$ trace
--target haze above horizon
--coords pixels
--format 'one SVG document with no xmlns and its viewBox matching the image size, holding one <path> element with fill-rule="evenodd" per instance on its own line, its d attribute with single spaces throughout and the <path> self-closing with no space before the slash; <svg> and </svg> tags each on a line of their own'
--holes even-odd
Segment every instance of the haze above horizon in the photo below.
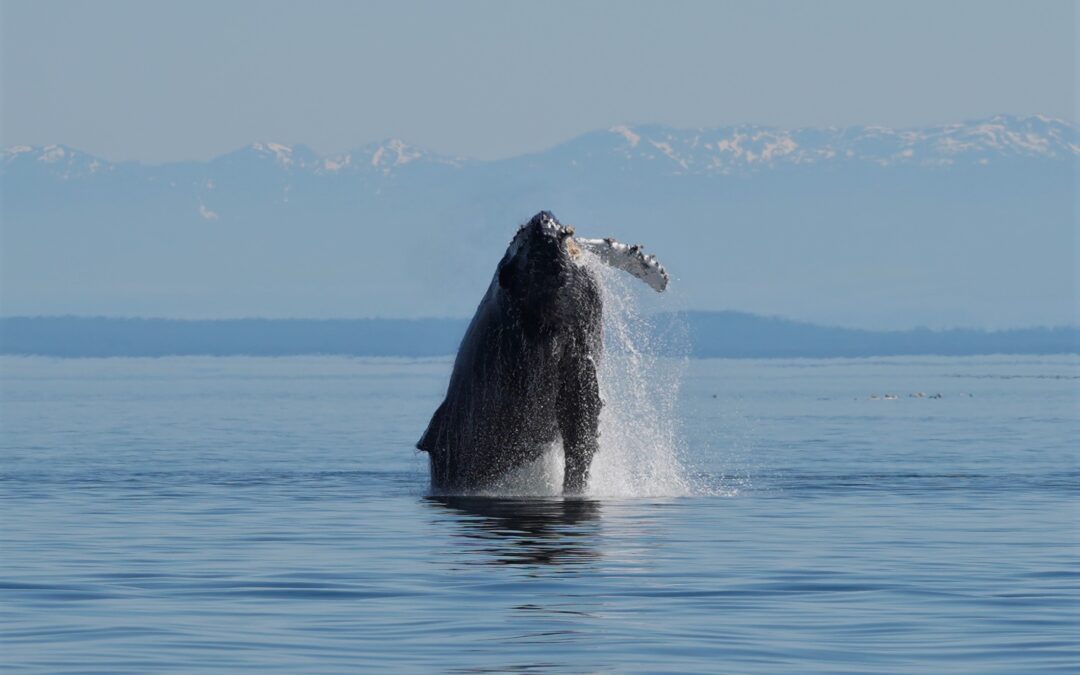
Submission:
<svg viewBox="0 0 1080 675">
<path fill-rule="evenodd" d="M 321 3 L 314 5 L 268 2 L 158 4 L 114 1 L 89 4 L 8 1 L 2 5 L 2 113 L 0 145 L 60 143 L 114 160 L 158 162 L 211 158 L 260 139 L 305 144 L 325 154 L 395 136 L 442 154 L 497 159 L 545 149 L 586 132 L 622 123 L 701 127 L 748 123 L 791 127 L 870 124 L 907 128 L 996 115 L 1044 113 L 1075 122 L 1076 10 L 1071 2 L 1049 2 L 1030 5 L 991 2 L 919 3 L 683 3 L 673 6 L 601 3 L 534 6 L 493 2 Z"/>
</svg>

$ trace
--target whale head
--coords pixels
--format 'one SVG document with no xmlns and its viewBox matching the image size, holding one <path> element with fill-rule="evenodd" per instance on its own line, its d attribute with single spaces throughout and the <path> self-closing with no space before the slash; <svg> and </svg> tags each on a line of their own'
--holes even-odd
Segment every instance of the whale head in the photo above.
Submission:
<svg viewBox="0 0 1080 675">
<path fill-rule="evenodd" d="M 577 249 L 573 241 L 574 228 L 561 224 L 549 211 L 541 211 L 519 228 L 499 266 L 498 273 L 499 286 L 515 295 L 530 290 L 537 290 L 538 286 L 549 287 L 565 280 L 561 278 Z"/>
<path fill-rule="evenodd" d="M 574 310 L 575 286 L 587 282 L 588 272 L 574 261 L 581 251 L 573 240 L 574 229 L 559 222 L 553 214 L 542 210 L 518 229 L 498 267 L 495 280 L 499 291 L 515 315 L 520 317 L 527 334 L 531 336 L 559 329 Z"/>
<path fill-rule="evenodd" d="M 613 239 L 588 239 L 577 236 L 573 227 L 562 223 L 549 211 L 541 211 L 518 229 L 498 267 L 493 287 L 509 304 L 512 311 L 521 317 L 529 335 L 541 329 L 555 329 L 572 320 L 575 313 L 587 308 L 589 301 L 582 296 L 591 296 L 597 281 L 584 263 L 587 254 L 604 264 L 624 271 L 640 279 L 660 293 L 668 286 L 668 274 L 655 256 L 647 255 L 640 245 L 625 245 Z"/>
</svg>

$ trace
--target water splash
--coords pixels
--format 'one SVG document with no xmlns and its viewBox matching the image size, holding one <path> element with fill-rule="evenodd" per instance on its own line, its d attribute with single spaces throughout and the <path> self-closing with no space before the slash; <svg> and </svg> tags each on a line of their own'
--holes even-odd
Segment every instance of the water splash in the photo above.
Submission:
<svg viewBox="0 0 1080 675">
<path fill-rule="evenodd" d="M 561 442 L 557 441 L 548 447 L 540 457 L 533 461 L 517 468 L 502 476 L 492 484 L 476 494 L 481 496 L 504 497 L 557 497 L 562 495 L 564 464 L 564 456 Z"/>
<path fill-rule="evenodd" d="M 604 352 L 599 373 L 603 409 L 600 420 L 600 449 L 592 464 L 588 492 L 590 496 L 640 497 L 685 495 L 694 492 L 681 463 L 677 408 L 679 389 L 687 360 L 670 354 L 687 354 L 685 325 L 673 313 L 661 314 L 648 312 L 650 303 L 661 307 L 664 300 L 633 277 L 600 263 L 596 258 L 586 257 L 585 265 L 601 280 L 604 306 Z"/>
<path fill-rule="evenodd" d="M 664 497 L 688 495 L 698 492 L 680 460 L 681 450 L 677 410 L 679 390 L 687 362 L 688 347 L 685 323 L 672 312 L 659 312 L 670 304 L 666 295 L 659 295 L 630 275 L 605 265 L 591 253 L 585 253 L 583 263 L 601 282 L 604 307 L 604 350 L 598 375 L 604 407 L 600 419 L 600 446 L 591 466 L 587 497 Z M 480 494 L 499 497 L 561 496 L 564 460 L 561 443 L 555 442 L 538 459 L 503 476 Z"/>
</svg>

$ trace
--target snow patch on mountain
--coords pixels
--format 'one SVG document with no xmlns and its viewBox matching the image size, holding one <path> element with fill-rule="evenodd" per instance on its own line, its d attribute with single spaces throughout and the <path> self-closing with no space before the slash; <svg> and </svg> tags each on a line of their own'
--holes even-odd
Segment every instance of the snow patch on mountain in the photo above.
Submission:
<svg viewBox="0 0 1080 675">
<path fill-rule="evenodd" d="M 289 167 L 294 164 L 293 151 L 292 147 L 284 144 L 272 142 L 257 142 L 252 144 L 252 149 L 259 153 L 263 153 L 271 157 L 276 164 L 282 167 Z"/>
<path fill-rule="evenodd" d="M 201 218 L 205 220 L 211 221 L 215 221 L 219 219 L 219 215 L 215 212 L 206 207 L 205 204 L 200 204 L 198 211 Z"/>
<path fill-rule="evenodd" d="M 640 141 L 641 137 L 630 129 L 630 127 L 623 125 L 618 125 L 608 130 L 624 137 L 630 145 L 631 148 L 636 147 Z"/>
<path fill-rule="evenodd" d="M 608 130 L 619 140 L 614 152 L 627 158 L 653 159 L 662 156 L 673 163 L 672 171 L 676 173 L 726 173 L 742 169 L 754 170 L 785 164 L 801 165 L 854 160 L 884 167 L 912 164 L 930 167 L 948 166 L 960 161 L 987 165 L 995 156 L 1055 159 L 1075 158 L 1080 152 L 1076 124 L 1043 116 L 1019 117 L 998 116 L 976 122 L 911 129 L 894 129 L 878 126 L 782 129 L 749 125 L 685 131 L 656 126 L 633 127 L 622 125 Z"/>
<path fill-rule="evenodd" d="M 66 155 L 66 150 L 62 146 L 56 145 L 49 145 L 44 148 L 37 158 L 38 162 L 49 163 L 55 163 L 63 160 Z"/>
</svg>

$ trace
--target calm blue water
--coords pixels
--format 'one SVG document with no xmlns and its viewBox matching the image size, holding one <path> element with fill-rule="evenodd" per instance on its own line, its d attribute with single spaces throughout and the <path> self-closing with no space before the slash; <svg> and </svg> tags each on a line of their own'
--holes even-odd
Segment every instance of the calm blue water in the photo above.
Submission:
<svg viewBox="0 0 1080 675">
<path fill-rule="evenodd" d="M 248 669 L 321 672 L 658 672 L 1027 672 L 1080 670 L 1080 420 L 1080 359 L 995 357 L 811 361 L 696 361 L 666 364 L 685 373 L 673 420 L 638 420 L 639 425 L 674 424 L 684 489 L 631 482 L 633 493 L 571 501 L 548 498 L 435 498 L 426 496 L 426 458 L 410 450 L 444 389 L 451 362 L 369 361 L 343 358 L 3 359 L 0 488 L 3 665 L 10 671 L 149 672 Z"/>
</svg>

